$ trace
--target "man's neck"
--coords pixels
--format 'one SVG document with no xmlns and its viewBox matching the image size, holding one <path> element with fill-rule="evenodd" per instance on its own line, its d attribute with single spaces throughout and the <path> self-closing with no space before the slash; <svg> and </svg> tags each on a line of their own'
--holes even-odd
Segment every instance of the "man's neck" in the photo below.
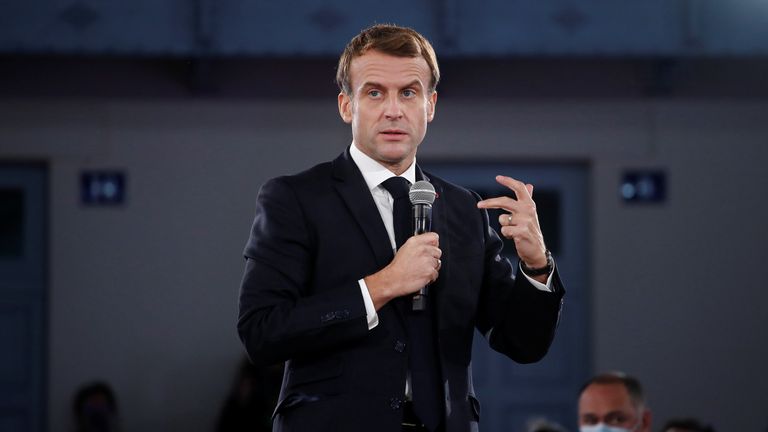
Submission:
<svg viewBox="0 0 768 432">
<path fill-rule="evenodd" d="M 411 166 L 415 164 L 415 154 L 409 158 L 396 162 L 391 163 L 375 159 L 362 150 L 353 142 L 350 147 L 355 150 L 361 156 L 377 164 L 393 173 L 395 175 L 399 176 L 406 172 Z"/>
<path fill-rule="evenodd" d="M 383 181 L 394 175 L 398 175 L 407 178 L 411 183 L 415 182 L 416 173 L 415 159 L 407 166 L 403 169 L 396 170 L 389 166 L 382 164 L 364 153 L 358 148 L 353 143 L 350 148 L 350 153 L 353 160 L 360 170 L 369 186 L 372 189 L 378 185 Z"/>
</svg>

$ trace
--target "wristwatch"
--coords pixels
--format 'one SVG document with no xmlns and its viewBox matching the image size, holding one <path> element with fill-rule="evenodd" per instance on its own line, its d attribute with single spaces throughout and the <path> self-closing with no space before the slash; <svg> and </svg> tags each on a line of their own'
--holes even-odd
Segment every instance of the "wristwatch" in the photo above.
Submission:
<svg viewBox="0 0 768 432">
<path fill-rule="evenodd" d="M 547 259 L 545 267 L 537 268 L 533 269 L 528 267 L 521 258 L 520 263 L 522 269 L 526 275 L 531 276 L 548 275 L 553 271 L 554 267 L 554 261 L 551 253 L 548 249 L 545 251 L 546 261 Z"/>
</svg>

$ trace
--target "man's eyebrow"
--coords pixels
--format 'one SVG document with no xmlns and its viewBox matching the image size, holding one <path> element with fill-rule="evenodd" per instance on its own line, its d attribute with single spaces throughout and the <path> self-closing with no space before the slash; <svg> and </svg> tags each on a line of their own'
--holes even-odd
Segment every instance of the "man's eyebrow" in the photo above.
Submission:
<svg viewBox="0 0 768 432">
<path fill-rule="evenodd" d="M 360 88 L 369 88 L 374 87 L 379 88 L 383 85 L 377 82 L 369 81 L 364 83 L 363 83 Z"/>
<path fill-rule="evenodd" d="M 381 83 L 373 81 L 369 81 L 362 84 L 360 88 L 380 88 L 385 87 Z M 414 79 L 414 80 L 400 88 L 405 88 L 416 87 L 423 88 L 422 82 L 418 79 Z"/>
<path fill-rule="evenodd" d="M 403 88 L 416 87 L 423 87 L 422 82 L 419 80 L 416 79 L 411 82 L 403 87 Z"/>
</svg>

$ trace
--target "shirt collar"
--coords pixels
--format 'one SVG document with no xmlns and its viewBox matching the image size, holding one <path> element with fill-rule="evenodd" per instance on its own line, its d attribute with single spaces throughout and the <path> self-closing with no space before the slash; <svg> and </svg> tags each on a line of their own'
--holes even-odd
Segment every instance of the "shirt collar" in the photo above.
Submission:
<svg viewBox="0 0 768 432">
<path fill-rule="evenodd" d="M 358 167 L 361 172 L 368 187 L 371 191 L 381 184 L 384 180 L 397 176 L 387 168 L 358 149 L 353 142 L 350 149 L 350 156 Z M 415 173 L 416 161 L 414 157 L 413 163 L 399 176 L 406 178 L 411 184 L 415 183 Z"/>
</svg>

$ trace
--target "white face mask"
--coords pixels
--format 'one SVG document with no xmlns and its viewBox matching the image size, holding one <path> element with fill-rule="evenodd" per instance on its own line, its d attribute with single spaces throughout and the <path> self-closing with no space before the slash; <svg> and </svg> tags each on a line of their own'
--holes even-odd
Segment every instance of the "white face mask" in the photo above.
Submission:
<svg viewBox="0 0 768 432">
<path fill-rule="evenodd" d="M 625 428 L 613 426 L 609 426 L 603 423 L 601 423 L 594 425 L 586 425 L 580 426 L 580 432 L 632 432 L 632 430 Z"/>
<path fill-rule="evenodd" d="M 579 428 L 580 432 L 635 432 L 639 430 L 642 424 L 642 410 L 636 420 L 635 425 L 631 429 L 627 428 L 606 425 L 605 423 L 599 423 L 595 425 L 581 425 Z"/>
</svg>

